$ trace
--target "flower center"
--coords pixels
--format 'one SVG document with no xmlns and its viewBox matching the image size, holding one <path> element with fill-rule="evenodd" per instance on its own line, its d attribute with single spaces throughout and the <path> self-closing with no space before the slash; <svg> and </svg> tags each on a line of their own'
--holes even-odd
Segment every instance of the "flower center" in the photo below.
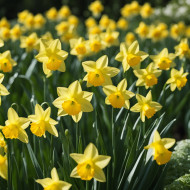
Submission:
<svg viewBox="0 0 190 190">
<path fill-rule="evenodd" d="M 158 83 L 156 82 L 158 81 L 154 74 L 148 74 L 146 77 L 145 81 L 147 86 L 151 87 L 152 86 Z"/>
<path fill-rule="evenodd" d="M 35 45 L 36 41 L 34 38 L 30 38 L 30 37 L 26 39 L 26 43 L 27 47 L 33 47 Z"/>
<path fill-rule="evenodd" d="M 180 77 L 176 79 L 176 84 L 178 88 L 184 87 L 186 85 L 187 79 L 186 77 Z"/>
<path fill-rule="evenodd" d="M 95 40 L 91 43 L 90 44 L 91 51 L 95 52 L 99 52 L 101 48 L 101 43 L 99 41 Z"/>
<path fill-rule="evenodd" d="M 30 127 L 31 132 L 37 136 L 41 137 L 41 136 L 45 134 L 45 122 L 46 121 L 42 120 L 39 122 L 35 123 L 31 123 L 31 129 Z"/>
<path fill-rule="evenodd" d="M 0 59 L 1 70 L 4 72 L 8 72 L 12 71 L 12 65 L 10 61 L 6 58 L 1 58 L 3 59 Z"/>
<path fill-rule="evenodd" d="M 94 86 L 101 86 L 105 81 L 103 74 L 98 70 L 94 71 L 96 72 L 89 72 L 88 77 L 88 82 Z"/>
<path fill-rule="evenodd" d="M 151 107 L 147 104 L 146 103 L 143 107 L 143 112 L 145 116 L 149 119 L 150 118 L 156 113 L 155 108 Z"/>
<path fill-rule="evenodd" d="M 108 98 L 109 100 L 109 101 L 114 108 L 119 108 L 123 107 L 123 106 L 125 102 L 125 100 L 123 96 L 120 92 L 116 92 L 111 94 L 110 94 Z"/>
<path fill-rule="evenodd" d="M 3 127 L 2 131 L 5 137 L 5 138 L 16 139 L 18 138 L 19 129 L 17 125 L 11 124 L 10 125 Z"/>
<path fill-rule="evenodd" d="M 6 160 L 6 157 L 5 157 L 1 155 L 0 156 L 0 166 L 4 164 Z"/>
<path fill-rule="evenodd" d="M 114 42 L 115 39 L 114 38 L 112 35 L 108 35 L 105 39 L 106 42 L 110 44 Z"/>
<path fill-rule="evenodd" d="M 158 63 L 159 68 L 163 70 L 165 70 L 169 69 L 172 62 L 169 58 L 163 57 L 159 60 L 161 61 Z"/>
<path fill-rule="evenodd" d="M 94 165 L 92 161 L 86 161 L 86 162 L 79 164 L 78 164 L 77 168 L 77 172 L 79 176 L 80 176 L 82 180 L 91 180 L 94 176 Z"/>
<path fill-rule="evenodd" d="M 138 65 L 141 61 L 141 57 L 130 53 L 130 54 L 127 55 L 127 61 L 130 66 L 134 66 Z"/>
<path fill-rule="evenodd" d="M 48 69 L 53 71 L 58 70 L 62 62 L 63 61 L 58 59 L 54 56 L 50 56 L 52 57 L 49 57 L 48 62 L 47 61 L 46 65 Z"/>
<path fill-rule="evenodd" d="M 82 44 L 80 44 L 75 47 L 75 51 L 76 50 L 78 54 L 83 55 L 86 53 L 86 49 L 85 45 L 81 43 Z"/>
<path fill-rule="evenodd" d="M 81 104 L 80 104 L 76 101 L 73 99 L 65 101 L 64 100 L 64 104 L 63 102 L 62 107 L 67 114 L 72 115 L 76 115 L 80 113 L 81 111 Z"/>
</svg>

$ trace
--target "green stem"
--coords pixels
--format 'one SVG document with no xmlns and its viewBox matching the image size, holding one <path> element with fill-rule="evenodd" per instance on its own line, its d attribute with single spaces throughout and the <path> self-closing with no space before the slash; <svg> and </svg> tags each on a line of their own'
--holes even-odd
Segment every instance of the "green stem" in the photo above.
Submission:
<svg viewBox="0 0 190 190">
<path fill-rule="evenodd" d="M 113 155 L 113 165 L 112 163 L 113 167 L 113 175 L 112 175 L 114 179 L 115 162 L 115 133 L 114 118 L 114 109 L 112 106 L 112 117 L 111 115 L 112 125 L 111 123 L 112 127 L 112 141 Z"/>
<path fill-rule="evenodd" d="M 47 89 L 46 84 L 46 77 L 43 78 L 44 86 L 44 102 L 46 102 L 46 98 L 47 92 L 46 94 Z"/>
<path fill-rule="evenodd" d="M 78 146 L 79 134 L 79 125 L 77 121 L 76 126 L 76 152 L 78 150 Z"/>
<path fill-rule="evenodd" d="M 86 190 L 89 190 L 89 181 L 86 181 Z"/>
<path fill-rule="evenodd" d="M 8 178 L 7 182 L 8 186 L 8 190 L 12 190 L 12 169 L 11 154 L 11 150 L 12 152 L 11 148 L 12 148 L 11 144 L 11 140 L 9 140 L 8 143 L 8 151 L 7 149 L 8 155 Z"/>
</svg>

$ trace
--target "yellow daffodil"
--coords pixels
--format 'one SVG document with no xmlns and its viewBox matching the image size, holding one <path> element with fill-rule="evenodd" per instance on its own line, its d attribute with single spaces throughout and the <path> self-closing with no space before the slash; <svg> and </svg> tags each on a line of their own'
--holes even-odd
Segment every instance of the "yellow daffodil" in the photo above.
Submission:
<svg viewBox="0 0 190 190">
<path fill-rule="evenodd" d="M 3 47 L 4 46 L 4 42 L 1 38 L 0 40 L 0 47 Z"/>
<path fill-rule="evenodd" d="M 9 50 L 7 51 L 6 51 L 3 53 L 1 54 L 0 52 L 0 70 L 1 70 L 6 73 L 7 72 L 11 72 L 14 66 L 15 66 L 18 64 L 11 58 L 11 54 Z"/>
<path fill-rule="evenodd" d="M 34 15 L 31 13 L 29 13 L 26 17 L 23 24 L 24 24 L 24 25 L 26 29 L 30 30 L 34 29 L 35 24 Z"/>
<path fill-rule="evenodd" d="M 171 138 L 163 138 L 162 140 L 158 132 L 159 131 L 155 131 L 154 133 L 153 142 L 150 144 L 144 147 L 144 149 L 151 149 L 149 148 L 153 149 L 153 152 L 154 160 L 156 160 L 157 164 L 160 165 L 167 164 L 165 163 L 169 162 L 172 154 L 172 152 L 167 149 L 171 148 L 175 143 L 175 139 Z"/>
<path fill-rule="evenodd" d="M 4 18 L 1 18 L 0 23 L 0 28 L 5 27 L 6 28 L 10 28 L 10 24 L 6 17 L 2 17 Z"/>
<path fill-rule="evenodd" d="M 144 22 L 140 22 L 138 28 L 136 29 L 136 33 L 142 38 L 147 38 L 149 33 L 149 28 Z"/>
<path fill-rule="evenodd" d="M 51 178 L 39 179 L 36 180 L 36 182 L 40 184 L 44 189 L 45 190 L 68 190 L 70 189 L 72 185 L 71 184 L 64 181 L 61 181 L 59 178 L 56 168 L 53 168 L 51 171 Z"/>
<path fill-rule="evenodd" d="M 27 52 L 29 52 L 33 50 L 34 48 L 35 50 L 37 45 L 38 39 L 37 34 L 35 33 L 33 33 L 28 36 L 21 36 L 20 40 L 21 40 L 20 48 L 21 46 L 21 48 L 25 48 Z"/>
<path fill-rule="evenodd" d="M 142 51 L 139 51 L 139 45 L 137 41 L 135 41 L 128 47 L 123 43 L 121 43 L 120 48 L 120 52 L 116 55 L 115 59 L 120 62 L 122 62 L 124 72 L 128 70 L 131 67 L 135 69 L 140 68 L 140 63 L 149 56 L 148 55 L 148 54 Z"/>
<path fill-rule="evenodd" d="M 25 130 L 29 125 L 30 122 L 28 118 L 19 117 L 15 110 L 13 108 L 9 108 L 8 111 L 8 119 L 5 123 L 5 126 L 0 126 L 0 130 L 1 128 L 3 133 L 5 137 L 6 138 L 15 139 L 19 139 L 21 141 L 25 143 L 28 143 L 28 137 L 26 132 L 25 131 Z"/>
<path fill-rule="evenodd" d="M 60 19 L 64 19 L 68 18 L 71 14 L 71 11 L 69 7 L 65 5 L 63 6 L 62 6 L 58 12 L 58 16 Z"/>
<path fill-rule="evenodd" d="M 171 53 L 168 53 L 168 49 L 166 48 L 165 48 L 157 55 L 150 55 L 150 57 L 153 61 L 155 63 L 156 67 L 162 70 L 169 70 L 170 68 L 175 66 L 175 63 L 173 61 L 175 58 L 176 57 L 175 54 Z"/>
<path fill-rule="evenodd" d="M 81 59 L 89 53 L 89 47 L 87 45 L 87 41 L 83 40 L 85 39 L 81 37 L 77 39 L 71 39 L 70 42 L 71 51 L 70 52 L 71 55 L 75 55 L 80 59 Z"/>
<path fill-rule="evenodd" d="M 104 44 L 99 35 L 89 35 L 89 39 L 88 42 L 90 49 L 92 53 L 96 53 L 100 51 L 105 48 L 106 45 Z"/>
<path fill-rule="evenodd" d="M 34 28 L 39 29 L 44 26 L 44 25 L 46 21 L 42 14 L 38 14 L 34 16 Z"/>
<path fill-rule="evenodd" d="M 48 41 L 48 43 L 44 43 L 46 42 L 45 40 L 41 40 L 40 43 L 40 50 L 39 54 L 34 57 L 38 60 L 38 61 L 43 63 L 43 70 L 47 77 L 51 76 L 52 72 L 53 71 L 57 70 L 63 72 L 65 72 L 66 68 L 65 69 L 65 64 L 64 60 L 67 58 L 68 54 L 67 52 L 61 49 L 61 44 L 60 40 L 56 39 L 57 40 Z"/>
<path fill-rule="evenodd" d="M 11 29 L 10 34 L 11 32 L 11 39 L 14 41 L 19 39 L 23 32 L 23 29 L 19 26 L 21 25 L 17 24 Z"/>
<path fill-rule="evenodd" d="M 87 20 L 86 18 L 85 24 L 87 28 L 90 28 L 96 26 L 96 24 L 97 24 L 95 19 L 91 17 L 90 16 Z"/>
<path fill-rule="evenodd" d="M 11 35 L 10 30 L 10 29 L 6 27 L 2 27 L 1 29 L 0 27 L 0 38 L 4 40 L 5 41 L 9 40 Z"/>
<path fill-rule="evenodd" d="M 55 28 L 58 34 L 58 35 L 62 35 L 68 31 L 70 25 L 67 21 L 64 21 L 60 22 L 58 25 L 57 24 Z"/>
<path fill-rule="evenodd" d="M 94 86 L 101 86 L 110 85 L 112 84 L 111 77 L 113 77 L 117 75 L 120 71 L 119 69 L 113 67 L 109 67 L 108 64 L 108 57 L 105 55 L 101 57 L 95 62 L 93 61 L 86 61 L 82 63 L 83 68 L 85 72 L 87 72 L 86 76 L 82 79 L 85 81 L 87 81 L 87 87 Z"/>
<path fill-rule="evenodd" d="M 130 91 L 126 90 L 127 86 L 127 82 L 126 79 L 123 79 L 117 86 L 109 85 L 104 86 L 103 89 L 103 90 L 106 95 L 105 103 L 109 105 L 112 105 L 113 108 L 120 108 L 125 107 L 123 108 L 129 109 L 130 105 L 129 99 L 133 97 L 134 95 L 135 94 Z"/>
<path fill-rule="evenodd" d="M 170 84 L 170 88 L 172 92 L 173 91 L 176 89 L 177 86 L 178 90 L 182 90 L 180 89 L 185 86 L 187 82 L 187 78 L 185 77 L 189 74 L 187 73 L 188 72 L 184 73 L 183 67 L 181 67 L 180 71 L 177 70 L 173 68 L 171 71 L 171 77 L 167 80 L 166 84 Z"/>
<path fill-rule="evenodd" d="M 0 73 L 0 106 L 1 104 L 1 96 L 5 96 L 10 94 L 9 93 L 5 86 L 1 84 L 4 78 L 4 74 Z"/>
<path fill-rule="evenodd" d="M 106 29 L 106 32 L 101 33 L 100 36 L 103 42 L 105 43 L 106 47 L 117 46 L 119 43 L 118 39 L 119 35 L 119 32 L 110 30 L 109 28 L 107 31 Z"/>
<path fill-rule="evenodd" d="M 103 5 L 102 5 L 101 1 L 97 0 L 93 2 L 89 5 L 89 9 L 93 14 L 95 16 L 99 16 L 100 14 L 104 9 Z"/>
<path fill-rule="evenodd" d="M 96 26 L 98 25 L 91 27 L 88 29 L 88 33 L 89 35 L 93 35 L 97 34 L 97 35 L 101 34 L 102 30 L 100 27 L 101 26 Z"/>
<path fill-rule="evenodd" d="M 46 13 L 46 17 L 50 20 L 54 20 L 53 21 L 57 19 L 58 17 L 58 12 L 56 8 L 54 7 L 50 8 Z"/>
<path fill-rule="evenodd" d="M 1 177 L 6 180 L 8 179 L 8 166 L 7 155 L 2 156 L 1 154 L 0 157 L 0 177 Z"/>
<path fill-rule="evenodd" d="M 106 178 L 104 173 L 103 170 L 108 164 L 111 158 L 110 156 L 99 155 L 98 152 L 98 151 L 94 144 L 90 143 L 86 148 L 84 151 L 84 154 L 81 154 L 73 153 L 69 155 L 76 161 L 78 165 L 73 169 L 70 176 L 76 178 L 80 178 L 83 180 L 90 180 L 93 178 L 94 178 L 98 181 L 102 182 L 106 182 Z"/>
<path fill-rule="evenodd" d="M 6 145 L 6 141 L 5 143 L 4 137 L 0 131 L 0 148 L 4 148 Z"/>
<path fill-rule="evenodd" d="M 130 46 L 136 39 L 135 35 L 131 32 L 128 32 L 125 37 L 125 42 L 127 46 Z"/>
<path fill-rule="evenodd" d="M 73 39 L 77 37 L 76 31 L 74 25 L 69 25 L 69 27 L 67 31 L 61 36 L 61 41 L 63 41 L 65 43 L 69 43 L 71 39 Z"/>
<path fill-rule="evenodd" d="M 122 30 L 126 30 L 128 27 L 128 23 L 126 19 L 121 17 L 117 22 L 117 28 L 118 28 Z"/>
<path fill-rule="evenodd" d="M 44 111 L 42 107 L 38 104 L 36 104 L 35 109 L 35 115 L 32 115 L 28 116 L 29 120 L 33 123 L 29 124 L 31 125 L 30 131 L 31 130 L 32 133 L 39 137 L 41 137 L 43 135 L 45 138 L 45 132 L 47 131 L 53 135 L 57 137 L 58 137 L 58 133 L 56 128 L 55 127 L 56 123 L 57 124 L 59 123 L 51 118 L 50 117 L 51 112 L 51 108 L 49 107 Z"/>
<path fill-rule="evenodd" d="M 145 115 L 148 119 L 152 117 L 153 117 L 154 114 L 162 108 L 162 106 L 158 103 L 154 101 L 152 101 L 152 95 L 150 90 L 147 95 L 146 96 L 146 97 L 143 96 L 139 94 L 136 94 L 136 98 L 138 102 L 138 103 L 133 106 L 130 110 L 133 112 L 140 112 L 140 116 L 142 121 L 144 122 L 145 120 Z"/>
<path fill-rule="evenodd" d="M 74 25 L 76 28 L 78 26 L 79 22 L 78 16 L 77 18 L 75 15 L 70 15 L 68 18 L 68 22 L 70 25 Z"/>
<path fill-rule="evenodd" d="M 152 15 L 154 10 L 149 3 L 145 3 L 141 8 L 140 13 L 143 18 L 147 18 L 151 16 Z"/>
<path fill-rule="evenodd" d="M 157 69 L 153 63 L 151 63 L 146 67 L 148 68 L 135 70 L 133 71 L 136 77 L 138 77 L 138 79 L 136 83 L 136 86 L 145 86 L 146 90 L 147 89 L 150 87 L 152 87 L 158 83 L 158 79 L 157 79 L 161 74 L 162 71 Z"/>
<path fill-rule="evenodd" d="M 188 42 L 188 40 L 186 37 L 184 40 L 183 38 L 177 46 L 175 46 L 175 52 L 176 56 L 179 56 L 181 60 L 183 57 L 190 58 L 190 50 Z"/>
<path fill-rule="evenodd" d="M 171 38 L 172 36 L 175 40 L 176 39 L 184 35 L 186 30 L 186 26 L 185 26 L 184 22 L 180 22 L 176 24 L 174 24 L 171 26 L 170 30 Z"/>
<path fill-rule="evenodd" d="M 85 91 L 82 91 L 81 85 L 80 85 L 79 81 L 76 81 L 71 84 L 70 84 L 68 88 L 63 87 L 59 87 L 57 88 L 57 92 L 59 97 L 55 100 L 54 99 L 53 105 L 58 108 L 58 116 L 62 116 L 71 115 L 74 121 L 77 122 L 81 119 L 83 111 L 84 112 L 89 112 L 93 111 L 93 108 L 91 103 L 90 102 L 92 98 L 93 93 Z"/>
<path fill-rule="evenodd" d="M 29 11 L 27 10 L 23 10 L 23 11 L 18 13 L 18 22 L 23 23 L 24 23 L 24 22 L 26 18 L 29 13 Z"/>
</svg>

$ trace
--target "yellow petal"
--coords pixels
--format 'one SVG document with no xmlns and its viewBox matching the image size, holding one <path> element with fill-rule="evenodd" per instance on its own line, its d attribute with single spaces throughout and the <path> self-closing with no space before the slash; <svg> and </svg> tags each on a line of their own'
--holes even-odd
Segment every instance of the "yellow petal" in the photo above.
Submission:
<svg viewBox="0 0 190 190">
<path fill-rule="evenodd" d="M 45 121 L 49 121 L 51 112 L 51 107 L 48 107 L 43 113 L 43 117 Z"/>
<path fill-rule="evenodd" d="M 113 77 L 117 75 L 120 71 L 119 69 L 112 67 L 106 67 L 102 69 L 102 73 L 109 76 L 109 77 Z"/>
<path fill-rule="evenodd" d="M 72 115 L 72 118 L 76 123 L 79 122 L 80 118 L 81 120 L 82 114 L 82 110 L 80 113 L 76 115 Z"/>
<path fill-rule="evenodd" d="M 98 151 L 94 144 L 93 143 L 89 143 L 85 150 L 84 151 L 84 156 L 89 159 L 92 159 L 98 156 Z"/>
<path fill-rule="evenodd" d="M 24 143 L 28 143 L 28 137 L 26 132 L 24 131 L 26 130 L 20 129 L 18 135 L 18 139 Z"/>
<path fill-rule="evenodd" d="M 6 87 L 1 84 L 0 85 L 0 95 L 4 95 L 3 96 L 10 94 L 6 88 Z"/>
<path fill-rule="evenodd" d="M 46 178 L 44 179 L 37 179 L 36 182 L 42 185 L 43 189 L 44 188 L 50 185 L 54 182 L 51 178 Z"/>
<path fill-rule="evenodd" d="M 51 176 L 53 181 L 59 181 L 59 177 L 56 169 L 55 166 L 51 171 Z"/>
<path fill-rule="evenodd" d="M 147 101 L 152 101 L 152 98 L 151 89 L 146 96 Z"/>
<path fill-rule="evenodd" d="M 130 46 L 128 49 L 129 52 L 135 54 L 139 51 L 139 45 L 137 41 L 134 41 Z"/>
<path fill-rule="evenodd" d="M 82 64 L 84 71 L 89 72 L 93 72 L 96 68 L 96 62 L 92 61 L 84 61 L 86 62 L 82 62 Z"/>
<path fill-rule="evenodd" d="M 105 55 L 101 57 L 96 61 L 96 66 L 98 69 L 102 68 L 107 67 L 108 63 L 108 59 L 107 55 Z"/>
<path fill-rule="evenodd" d="M 98 181 L 102 182 L 106 182 L 106 178 L 104 173 L 102 169 L 96 166 L 94 168 L 94 178 Z"/>
<path fill-rule="evenodd" d="M 35 114 L 41 117 L 42 116 L 43 116 L 44 111 L 42 107 L 38 104 L 36 104 L 35 109 Z"/>
<path fill-rule="evenodd" d="M 161 139 L 161 140 L 165 148 L 168 149 L 172 147 L 175 143 L 176 142 L 175 139 L 171 138 L 165 138 Z"/>
<path fill-rule="evenodd" d="M 155 130 L 153 140 L 153 142 L 156 142 L 161 140 L 161 138 L 157 130 Z"/>
<path fill-rule="evenodd" d="M 113 93 L 117 91 L 117 88 L 115 86 L 111 85 L 107 85 L 103 87 L 103 89 L 104 93 L 108 96 Z"/>
<path fill-rule="evenodd" d="M 80 99 L 82 100 L 78 101 L 81 105 L 81 111 L 84 112 L 92 112 L 93 111 L 93 107 L 91 103 L 89 101 L 85 99 Z"/>
<path fill-rule="evenodd" d="M 62 87 L 57 87 L 57 92 L 58 96 L 64 96 L 65 97 L 66 96 L 67 98 L 68 94 L 68 88 Z"/>
<path fill-rule="evenodd" d="M 72 171 L 70 175 L 70 177 L 79 178 L 80 178 L 80 177 L 77 172 L 77 167 L 75 167 Z"/>
<path fill-rule="evenodd" d="M 82 92 L 82 89 L 80 84 L 78 80 L 76 81 L 75 81 L 69 85 L 68 90 L 69 88 L 69 93 L 72 95 L 76 95 Z"/>
<path fill-rule="evenodd" d="M 85 158 L 83 154 L 72 153 L 71 155 L 70 153 L 71 158 L 75 160 L 77 163 L 78 164 L 79 164 L 85 161 Z"/>
<path fill-rule="evenodd" d="M 128 80 L 124 79 L 123 80 L 122 79 L 118 85 L 117 84 L 117 88 L 119 91 L 123 91 L 126 90 L 127 86 L 127 81 Z"/>
<path fill-rule="evenodd" d="M 19 125 L 22 129 L 26 129 L 29 125 L 30 124 L 30 120 L 28 118 L 20 117 L 19 118 Z"/>
<path fill-rule="evenodd" d="M 17 113 L 16 112 L 13 108 L 9 108 L 8 111 L 8 120 L 13 123 L 17 121 L 18 119 L 19 118 Z"/>
<path fill-rule="evenodd" d="M 1 84 L 4 78 L 4 74 L 0 73 L 0 82 Z"/>
<path fill-rule="evenodd" d="M 130 111 L 135 112 L 140 112 L 141 110 L 141 105 L 138 103 L 136 103 L 132 108 L 131 106 Z"/>
<path fill-rule="evenodd" d="M 62 108 L 62 105 L 65 100 L 65 98 L 61 96 L 59 97 L 53 101 L 53 105 L 58 108 Z"/>
<path fill-rule="evenodd" d="M 111 157 L 110 156 L 98 155 L 97 157 L 93 159 L 93 161 L 95 164 L 97 166 L 102 169 L 107 166 L 110 161 Z"/>
</svg>

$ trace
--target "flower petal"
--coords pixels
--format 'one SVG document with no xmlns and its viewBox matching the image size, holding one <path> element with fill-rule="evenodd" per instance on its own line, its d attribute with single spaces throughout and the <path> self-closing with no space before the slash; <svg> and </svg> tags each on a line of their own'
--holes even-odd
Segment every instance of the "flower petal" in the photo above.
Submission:
<svg viewBox="0 0 190 190">
<path fill-rule="evenodd" d="M 95 159 L 94 157 L 93 163 L 94 161 L 95 165 L 102 169 L 107 166 L 110 161 L 111 157 L 110 156 L 98 155 Z"/>
</svg>

